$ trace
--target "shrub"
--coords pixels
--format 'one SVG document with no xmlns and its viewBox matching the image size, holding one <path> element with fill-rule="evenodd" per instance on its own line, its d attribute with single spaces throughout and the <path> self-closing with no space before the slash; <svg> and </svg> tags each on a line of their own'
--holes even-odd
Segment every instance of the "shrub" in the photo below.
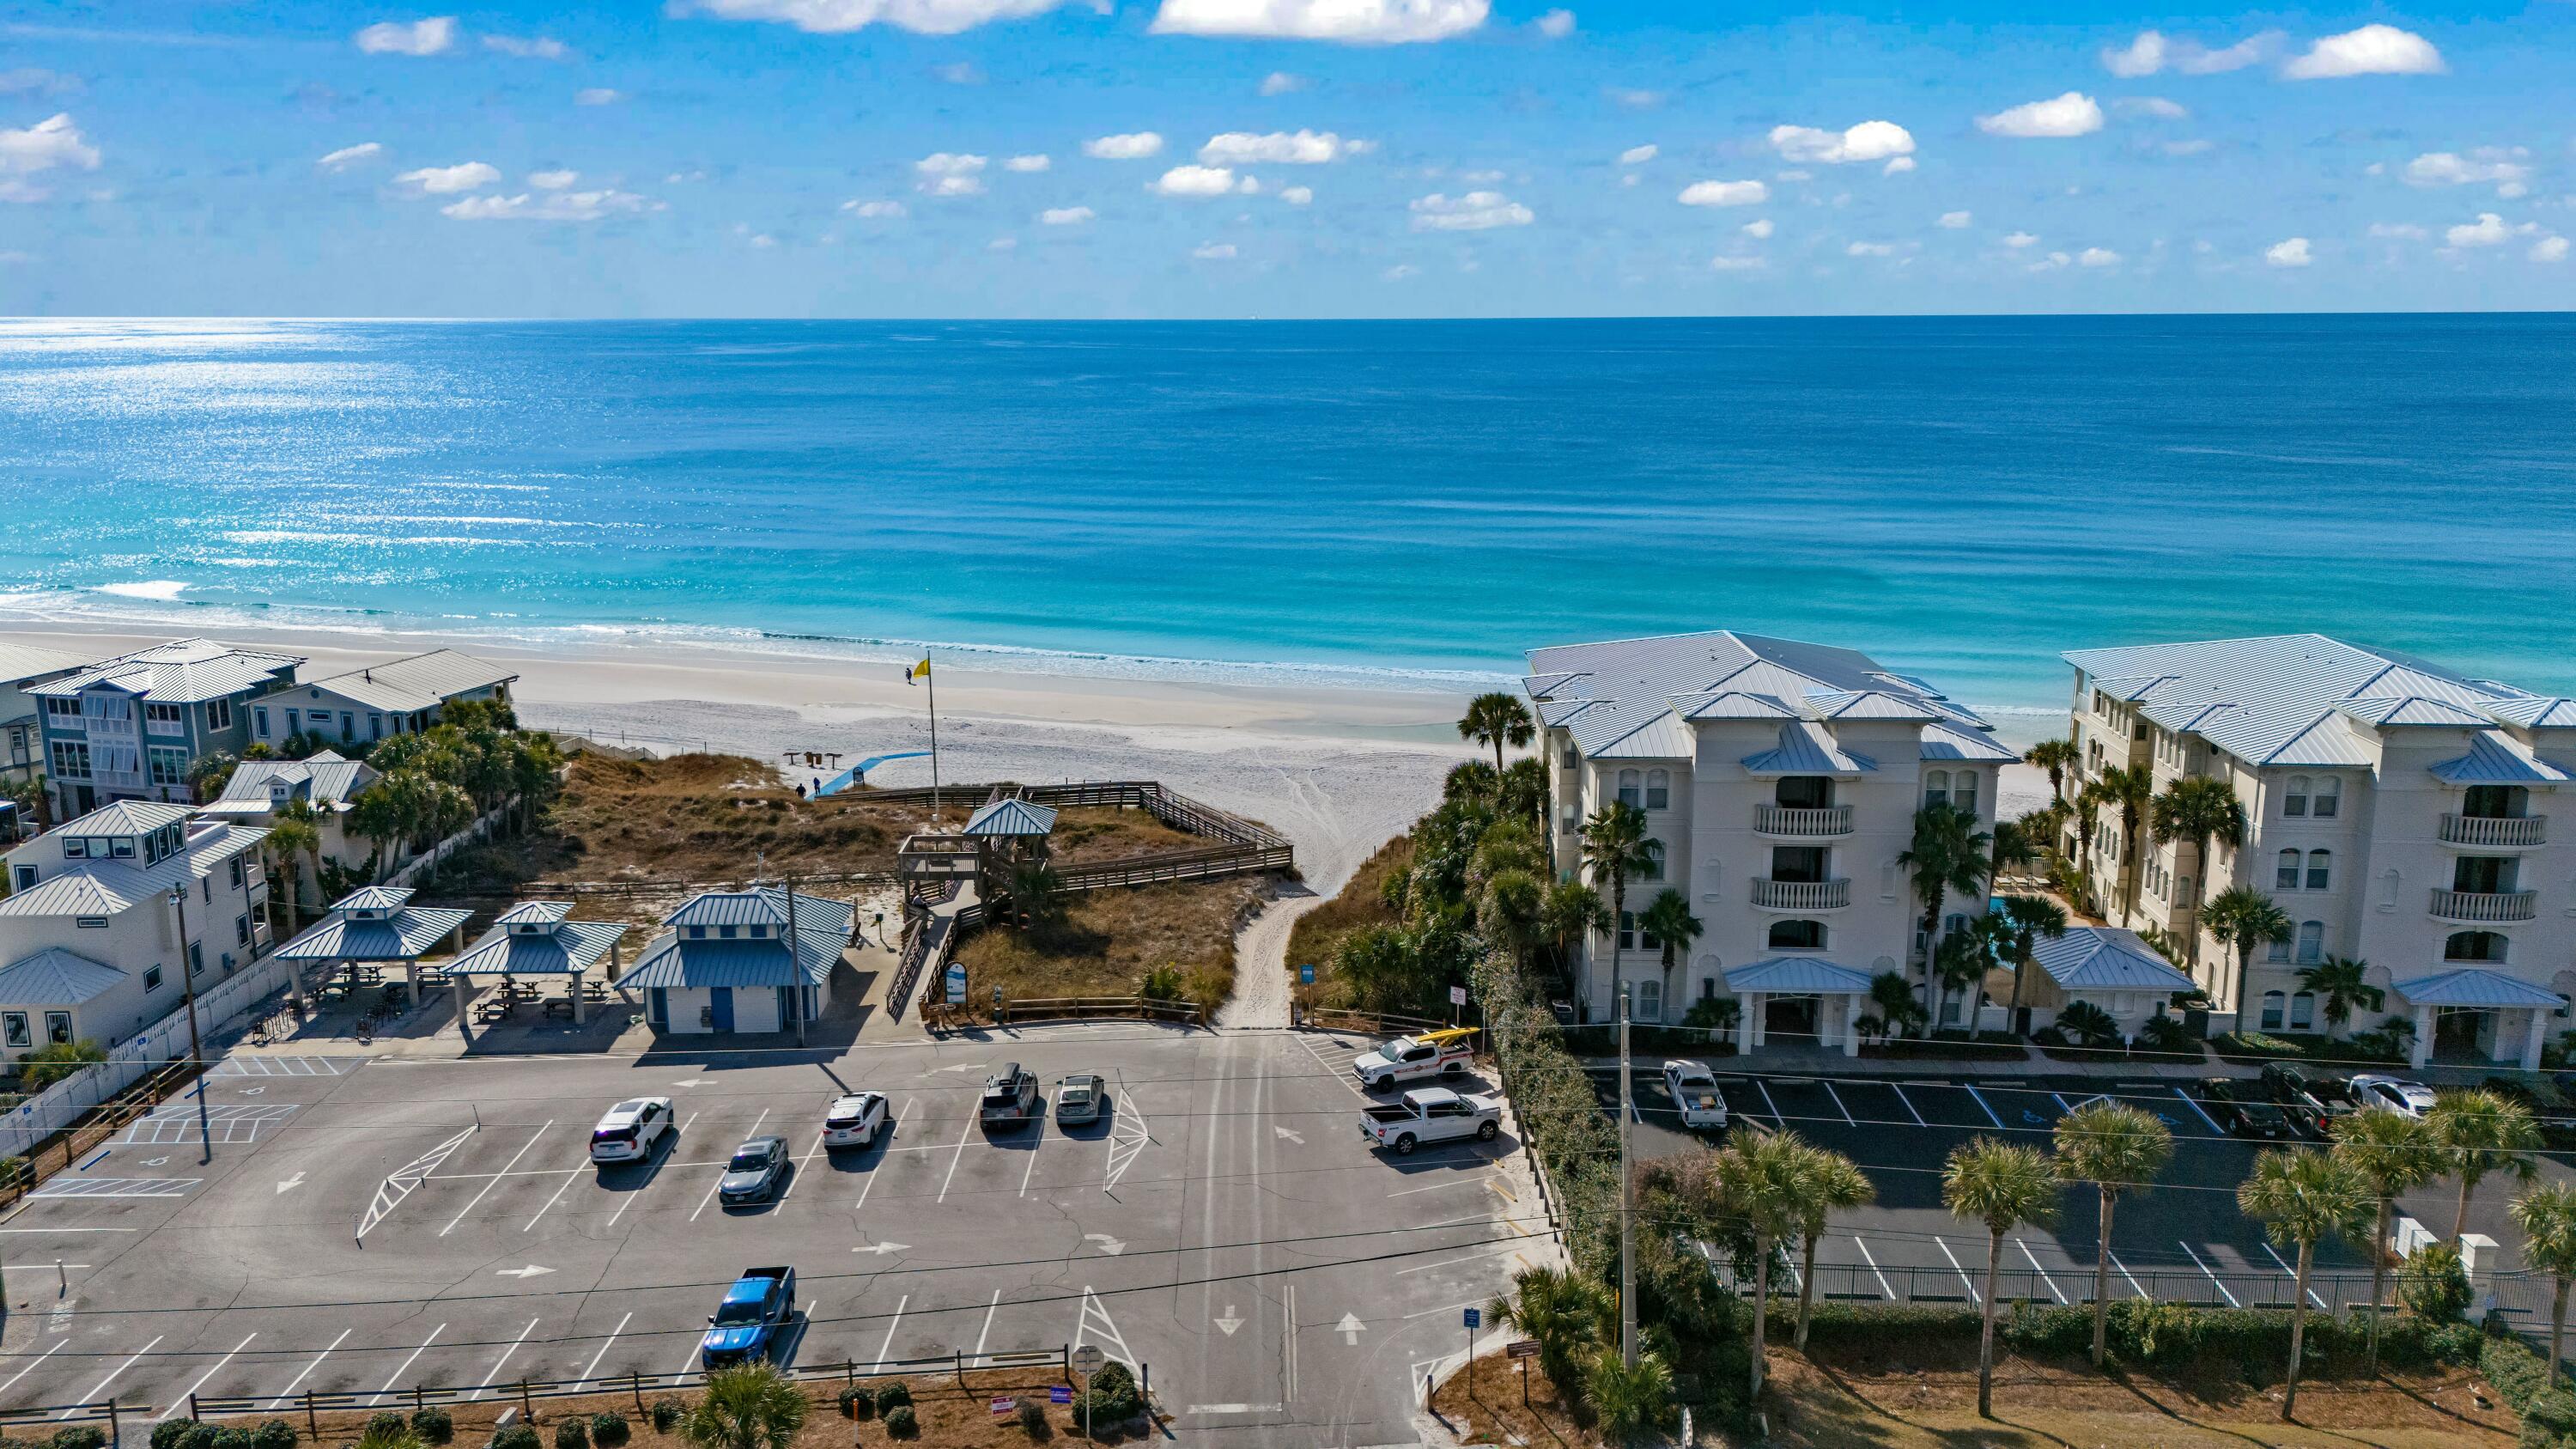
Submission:
<svg viewBox="0 0 2576 1449">
<path fill-rule="evenodd" d="M 1051 1431 L 1044 1403 L 1035 1399 L 1023 1398 L 1017 1403 L 1016 1416 L 1019 1424 L 1032 1440 L 1044 1440 L 1050 1437 Z"/>
<path fill-rule="evenodd" d="M 414 1411 L 409 1420 L 411 1431 L 426 1443 L 432 1445 L 444 1445 L 453 1438 L 453 1421 L 447 1409 L 435 1407 L 425 1407 Z"/>
<path fill-rule="evenodd" d="M 388 1410 L 377 1412 L 369 1417 L 364 1433 L 382 1439 L 396 1438 L 404 1434 L 407 1428 L 403 1415 L 397 1411 Z"/>
<path fill-rule="evenodd" d="M 918 1428 L 915 1412 L 909 1404 L 898 1404 L 883 1415 L 885 1428 L 889 1436 L 896 1439 L 910 1439 L 917 1436 Z"/>
<path fill-rule="evenodd" d="M 881 1417 L 889 1415 L 894 1409 L 911 1405 L 912 1396 L 906 1383 L 898 1380 L 882 1385 L 876 1392 L 875 1407 Z"/>
<path fill-rule="evenodd" d="M 2439 1242 L 2425 1245 L 2409 1255 L 2400 1271 L 2397 1291 L 2400 1303 L 2413 1315 L 2437 1324 L 2462 1320 L 2473 1298 L 2458 1249 Z"/>
<path fill-rule="evenodd" d="M 1139 996 L 1149 1000 L 1171 1001 L 1185 999 L 1186 986 L 1182 973 L 1176 968 L 1168 965 L 1147 972 L 1140 983 Z"/>
<path fill-rule="evenodd" d="M 2201 1051 L 2200 1043 L 2194 1040 L 2178 1018 L 2159 1015 L 2148 1020 L 2138 1033 L 2138 1046 L 2144 1050 L 2198 1056 Z"/>
<path fill-rule="evenodd" d="M 844 1418 L 861 1419 L 870 1417 L 874 1409 L 874 1391 L 870 1387 L 854 1384 L 841 1388 L 836 1397 L 836 1403 Z"/>
<path fill-rule="evenodd" d="M 604 1411 L 591 1416 L 589 1430 L 591 1442 L 601 1449 L 614 1449 L 627 1443 L 630 1437 L 629 1423 L 621 1412 Z"/>
<path fill-rule="evenodd" d="M 293 1449 L 299 1437 L 296 1428 L 281 1418 L 271 1418 L 258 1425 L 252 1436 L 253 1449 Z"/>
<path fill-rule="evenodd" d="M 216 1429 L 208 1443 L 208 1449 L 253 1449 L 252 1437 L 250 1431 L 237 1427 L 223 1427 Z"/>
<path fill-rule="evenodd" d="M 50 1440 L 51 1449 L 105 1449 L 107 1438 L 104 1431 L 94 1426 L 81 1425 L 68 1427 L 55 1431 Z"/>
<path fill-rule="evenodd" d="M 655 1399 L 647 1407 L 647 1418 L 657 1434 L 668 1434 L 683 1412 L 683 1406 L 675 1398 L 664 1396 Z"/>
<path fill-rule="evenodd" d="M 150 1449 L 185 1449 L 187 1438 L 201 1426 L 193 1420 L 173 1418 L 154 1425 L 150 1435 Z"/>
<path fill-rule="evenodd" d="M 541 1439 L 533 1425 L 521 1421 L 512 1424 L 495 1432 L 490 1442 L 490 1449 L 541 1449 Z"/>
<path fill-rule="evenodd" d="M 1095 1433 L 1128 1422 L 1142 1410 L 1134 1377 L 1124 1364 L 1113 1360 L 1091 1379 L 1085 1392 L 1075 1398 L 1075 1421 Z"/>
<path fill-rule="evenodd" d="M 554 1440 L 556 1449 L 589 1449 L 590 1439 L 587 1420 L 577 1415 L 563 1419 L 556 1425 Z"/>
</svg>

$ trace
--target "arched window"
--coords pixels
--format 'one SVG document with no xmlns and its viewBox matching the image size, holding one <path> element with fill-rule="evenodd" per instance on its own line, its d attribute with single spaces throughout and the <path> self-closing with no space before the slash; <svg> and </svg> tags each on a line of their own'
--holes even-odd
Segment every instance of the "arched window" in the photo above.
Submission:
<svg viewBox="0 0 2576 1449">
<path fill-rule="evenodd" d="M 2334 818 L 2339 814 L 2340 777 L 2329 775 L 2320 778 L 2313 798 L 2312 815 L 2316 818 Z"/>
<path fill-rule="evenodd" d="M 1947 770 L 1935 770 L 1928 773 L 1925 778 L 1924 805 L 1929 806 L 1946 804 L 1949 800 L 1950 774 Z"/>
<path fill-rule="evenodd" d="M 1767 946 L 1772 949 L 1821 950 L 1825 944 L 1825 928 L 1822 922 L 1811 920 L 1782 920 L 1773 922 L 1768 929 Z"/>
<path fill-rule="evenodd" d="M 2290 938 L 2285 936 L 2267 943 L 2266 960 L 2272 963 L 2286 963 L 2290 961 L 2291 945 Z"/>
<path fill-rule="evenodd" d="M 2446 938 L 2444 956 L 2445 961 L 2502 963 L 2507 960 L 2508 941 L 2501 933 L 2479 930 L 2454 932 Z"/>
<path fill-rule="evenodd" d="M 2263 993 L 2261 1004 L 2260 1029 L 2268 1031 L 2279 1030 L 2282 1026 L 2285 994 L 2277 989 Z"/>
<path fill-rule="evenodd" d="M 2290 999 L 2289 1027 L 2294 1030 L 2308 1030 L 2313 1027 L 2315 1000 L 2313 993 L 2301 990 Z"/>
<path fill-rule="evenodd" d="M 1978 807 L 1978 777 L 1974 772 L 1962 770 L 1955 777 L 1952 798 L 1953 805 L 1962 812 L 1973 815 Z"/>
<path fill-rule="evenodd" d="M 2301 852 L 2296 849 L 2284 849 L 2278 854 L 2275 885 L 2278 890 L 2298 890 L 2301 877 Z"/>
<path fill-rule="evenodd" d="M 2312 783 L 2310 777 L 2303 775 L 2293 775 L 2286 781 L 2282 809 L 2283 815 L 2289 817 L 2305 817 L 2308 813 Z"/>
<path fill-rule="evenodd" d="M 2309 890 L 2326 890 L 2330 888 L 2331 878 L 2332 856 L 2330 850 L 2311 850 L 2307 855 L 2305 887 Z"/>
<path fill-rule="evenodd" d="M 1633 769 L 1622 769 L 1617 776 L 1617 798 L 1620 803 L 1635 807 L 1642 807 L 1640 771 Z"/>
<path fill-rule="evenodd" d="M 2299 964 L 2316 964 L 2322 960 L 2324 924 L 2320 921 L 2310 920 L 2301 923 L 2297 931 L 2295 960 Z"/>
<path fill-rule="evenodd" d="M 1650 769 L 1646 774 L 1645 809 L 1660 810 L 1668 807 L 1669 793 L 1669 775 L 1665 769 Z"/>
</svg>

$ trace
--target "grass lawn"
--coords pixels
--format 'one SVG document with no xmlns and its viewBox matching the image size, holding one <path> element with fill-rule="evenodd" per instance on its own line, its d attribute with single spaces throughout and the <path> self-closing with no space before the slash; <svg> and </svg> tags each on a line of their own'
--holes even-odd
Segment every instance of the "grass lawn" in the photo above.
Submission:
<svg viewBox="0 0 2576 1449">
<path fill-rule="evenodd" d="M 1382 886 L 1394 872 L 1409 867 L 1415 849 L 1410 835 L 1399 835 L 1361 865 L 1335 896 L 1301 916 L 1292 926 L 1287 958 L 1290 965 L 1315 964 L 1319 976 L 1314 998 L 1319 1005 L 1344 1005 L 1331 976 L 1334 952 L 1344 938 L 1367 927 L 1402 925 L 1402 914 L 1384 905 Z"/>
<path fill-rule="evenodd" d="M 1182 972 L 1185 997 L 1213 1008 L 1231 993 L 1235 970 L 1235 938 L 1242 922 L 1272 894 L 1265 879 L 1235 878 L 1079 893 L 1067 896 L 1068 918 L 1064 926 L 1035 934 L 997 928 L 980 930 L 963 944 L 958 955 L 968 968 L 968 1001 L 987 1007 L 994 984 L 1013 1000 L 1092 996 L 1134 996 L 1145 973 L 1168 965 Z"/>
</svg>

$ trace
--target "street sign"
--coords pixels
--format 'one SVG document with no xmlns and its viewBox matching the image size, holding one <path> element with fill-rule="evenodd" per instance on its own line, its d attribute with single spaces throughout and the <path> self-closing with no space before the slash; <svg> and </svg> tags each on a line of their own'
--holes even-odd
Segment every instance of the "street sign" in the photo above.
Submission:
<svg viewBox="0 0 2576 1449">
<path fill-rule="evenodd" d="M 1514 1340 L 1505 1346 L 1507 1356 L 1514 1359 L 1530 1358 L 1538 1355 L 1540 1348 L 1539 1340 Z"/>
<path fill-rule="evenodd" d="M 1074 1347 L 1071 1356 L 1071 1367 L 1076 1374 L 1086 1379 L 1096 1375 L 1105 1367 L 1106 1359 L 1105 1352 L 1098 1345 L 1085 1344 Z"/>
<path fill-rule="evenodd" d="M 1309 986 L 1315 984 L 1316 974 L 1316 968 L 1311 962 L 1297 966 L 1299 984 Z"/>
<path fill-rule="evenodd" d="M 990 1401 L 990 1409 L 992 1414 L 997 1417 L 1007 1416 L 1016 1412 L 1019 1400 L 1014 1396 L 994 1396 Z"/>
<path fill-rule="evenodd" d="M 1073 1391 L 1070 1385 L 1050 1385 L 1049 1390 L 1049 1401 L 1053 1404 L 1071 1404 L 1073 1397 Z"/>
<path fill-rule="evenodd" d="M 1454 985 L 1449 988 L 1449 998 L 1453 1006 L 1465 1006 L 1468 1002 L 1468 994 L 1465 987 Z"/>
<path fill-rule="evenodd" d="M 1463 1324 L 1468 1329 L 1475 1329 L 1481 1326 L 1481 1313 L 1479 1309 L 1474 1307 L 1467 1307 L 1463 1313 Z"/>
<path fill-rule="evenodd" d="M 952 963 L 945 969 L 944 984 L 947 1003 L 951 1005 L 963 1005 L 966 995 L 967 975 L 965 966 L 961 963 Z"/>
</svg>

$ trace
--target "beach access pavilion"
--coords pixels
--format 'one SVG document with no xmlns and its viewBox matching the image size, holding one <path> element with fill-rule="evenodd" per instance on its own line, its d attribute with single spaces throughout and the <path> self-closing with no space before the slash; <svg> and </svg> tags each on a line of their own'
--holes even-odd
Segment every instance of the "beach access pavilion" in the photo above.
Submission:
<svg viewBox="0 0 2576 1449">
<path fill-rule="evenodd" d="M 853 904 L 767 886 L 741 891 L 706 891 L 665 917 L 666 930 L 646 946 L 620 984 L 644 989 L 650 1029 L 662 1034 L 775 1033 L 792 1029 L 802 1045 L 809 1024 L 829 1006 L 832 976 L 850 942 L 856 912 Z"/>
<path fill-rule="evenodd" d="M 337 970 L 348 970 L 354 988 L 358 966 L 400 964 L 405 968 L 403 983 L 408 998 L 417 1004 L 419 962 L 445 939 L 453 950 L 461 946 L 463 927 L 472 912 L 461 908 L 416 907 L 409 904 L 413 889 L 370 885 L 335 901 L 328 916 L 274 953 L 289 965 L 292 991 L 299 1004 L 305 995 L 305 966 L 324 962 L 324 979 Z"/>
<path fill-rule="evenodd" d="M 473 983 L 496 976 L 513 983 L 525 979 L 565 981 L 574 1026 L 586 1025 L 585 979 L 606 960 L 606 981 L 614 982 L 620 963 L 620 942 L 631 928 L 624 924 L 570 920 L 570 902 L 528 901 L 517 904 L 497 918 L 491 929 L 444 967 L 455 992 L 459 1030 L 471 1041 L 468 1007 Z"/>
</svg>

